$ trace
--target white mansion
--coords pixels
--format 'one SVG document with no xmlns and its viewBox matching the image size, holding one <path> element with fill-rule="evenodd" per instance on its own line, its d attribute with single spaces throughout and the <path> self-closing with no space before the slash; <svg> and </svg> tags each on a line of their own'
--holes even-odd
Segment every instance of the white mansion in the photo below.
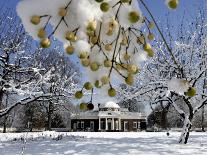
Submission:
<svg viewBox="0 0 207 155">
<path fill-rule="evenodd" d="M 106 102 L 108 103 L 100 104 L 98 105 L 98 109 L 89 111 L 81 112 L 76 114 L 72 114 L 71 125 L 72 130 L 75 131 L 136 131 L 145 130 L 146 128 L 146 117 L 143 113 L 133 112 L 129 112 L 129 110 L 125 108 L 119 108 L 121 107 L 117 104 L 113 102 Z"/>
</svg>

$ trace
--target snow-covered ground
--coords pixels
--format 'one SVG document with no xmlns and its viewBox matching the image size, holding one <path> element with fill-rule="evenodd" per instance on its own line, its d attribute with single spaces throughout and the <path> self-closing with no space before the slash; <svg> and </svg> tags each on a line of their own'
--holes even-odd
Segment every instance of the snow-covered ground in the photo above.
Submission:
<svg viewBox="0 0 207 155">
<path fill-rule="evenodd" d="M 180 134 L 179 132 L 171 132 L 169 138 L 165 132 L 120 132 L 113 133 L 107 132 L 72 132 L 68 133 L 46 132 L 41 133 L 22 133 L 4 134 L 0 134 L 0 155 L 22 155 L 22 148 L 24 151 L 24 155 L 69 155 L 67 154 L 76 155 L 138 155 L 192 155 L 207 155 L 207 133 L 192 132 L 190 136 L 189 143 L 186 145 L 182 144 L 177 144 Z M 24 137 L 28 137 L 25 143 Z"/>
</svg>

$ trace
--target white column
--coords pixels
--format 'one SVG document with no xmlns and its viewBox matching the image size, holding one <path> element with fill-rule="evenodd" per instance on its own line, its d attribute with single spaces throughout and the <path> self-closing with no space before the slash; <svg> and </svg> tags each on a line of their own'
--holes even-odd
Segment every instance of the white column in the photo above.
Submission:
<svg viewBox="0 0 207 155">
<path fill-rule="evenodd" d="M 101 128 L 101 118 L 99 116 L 99 129 L 98 129 L 100 132 Z"/>
<path fill-rule="evenodd" d="M 140 122 L 138 122 L 138 127 L 136 128 L 140 129 Z"/>
<path fill-rule="evenodd" d="M 114 130 L 114 118 L 112 118 L 112 130 Z"/>
<path fill-rule="evenodd" d="M 119 124 L 118 122 L 119 126 L 119 130 L 121 130 L 121 119 L 119 117 Z"/>
<path fill-rule="evenodd" d="M 107 118 L 105 118 L 106 122 L 105 130 L 108 130 L 108 125 Z"/>
</svg>

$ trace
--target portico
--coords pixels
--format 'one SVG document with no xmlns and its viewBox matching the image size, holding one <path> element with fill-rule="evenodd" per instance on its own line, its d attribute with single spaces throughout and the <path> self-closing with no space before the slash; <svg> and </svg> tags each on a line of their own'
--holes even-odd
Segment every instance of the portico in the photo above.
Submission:
<svg viewBox="0 0 207 155">
<path fill-rule="evenodd" d="M 99 129 L 97 130 L 102 131 L 114 131 L 114 130 L 116 131 L 121 130 L 121 118 L 111 117 L 99 117 Z"/>
</svg>

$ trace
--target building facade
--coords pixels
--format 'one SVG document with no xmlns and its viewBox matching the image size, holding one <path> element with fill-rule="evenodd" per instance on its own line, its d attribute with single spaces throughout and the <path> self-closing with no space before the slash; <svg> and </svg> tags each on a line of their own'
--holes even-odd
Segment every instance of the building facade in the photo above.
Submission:
<svg viewBox="0 0 207 155">
<path fill-rule="evenodd" d="M 112 131 L 110 132 L 117 131 L 138 131 L 145 130 L 146 128 L 146 117 L 143 113 L 133 112 L 129 112 L 128 109 L 124 108 L 120 108 L 119 105 L 113 102 L 106 102 L 108 103 L 100 104 L 98 105 L 98 109 L 89 111 L 81 112 L 76 114 L 72 114 L 71 121 L 71 127 L 73 131 L 96 131 L 94 132 L 101 131 Z"/>
</svg>

